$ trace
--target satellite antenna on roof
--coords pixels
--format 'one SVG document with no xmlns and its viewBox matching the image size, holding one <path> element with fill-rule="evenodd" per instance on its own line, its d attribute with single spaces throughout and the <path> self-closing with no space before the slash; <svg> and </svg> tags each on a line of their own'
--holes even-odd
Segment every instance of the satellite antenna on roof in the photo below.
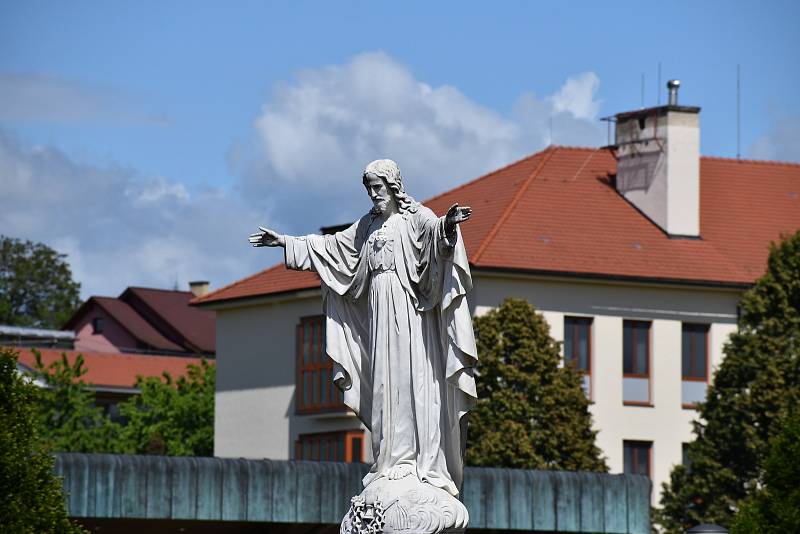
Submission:
<svg viewBox="0 0 800 534">
<path fill-rule="evenodd" d="M 645 75 L 643 72 L 641 75 L 641 109 L 644 109 L 645 105 Z"/>
<path fill-rule="evenodd" d="M 658 71 L 657 92 L 657 106 L 660 106 L 661 88 L 661 61 L 659 61 L 658 64 Z"/>
<path fill-rule="evenodd" d="M 736 152 L 737 154 L 736 157 L 738 161 L 740 158 L 740 64 L 737 64 L 736 79 L 736 148 L 737 146 Z"/>
</svg>

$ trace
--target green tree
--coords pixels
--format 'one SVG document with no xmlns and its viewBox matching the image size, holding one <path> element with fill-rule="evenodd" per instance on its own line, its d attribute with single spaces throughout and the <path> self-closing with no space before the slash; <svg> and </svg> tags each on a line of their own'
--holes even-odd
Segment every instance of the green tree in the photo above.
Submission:
<svg viewBox="0 0 800 534">
<path fill-rule="evenodd" d="M 82 378 L 86 373 L 83 356 L 79 354 L 72 363 L 65 354 L 47 366 L 42 363 L 41 354 L 33 349 L 37 364 L 32 376 L 45 386 L 38 389 L 37 410 L 41 425 L 41 439 L 49 450 L 64 452 L 116 452 L 118 445 L 117 436 L 119 432 L 119 426 L 111 421 L 95 403 L 95 397 L 89 386 Z"/>
<path fill-rule="evenodd" d="M 689 444 L 688 455 L 692 467 L 676 466 L 672 471 L 669 483 L 664 485 L 658 519 L 668 532 L 682 532 L 686 527 L 705 522 L 728 526 L 749 490 L 758 486 L 771 441 L 783 425 L 789 414 L 796 413 L 800 399 L 800 231 L 777 245 L 771 245 L 766 274 L 742 297 L 737 331 L 724 347 L 725 358 L 715 373 L 705 401 L 699 405 L 699 420 L 694 422 L 695 439 Z"/>
<path fill-rule="evenodd" d="M 478 399 L 475 409 L 471 412 L 466 461 L 475 466 L 542 469 L 607 471 L 607 467 L 595 442 L 596 431 L 592 430 L 592 419 L 588 409 L 589 403 L 581 387 L 581 376 L 570 366 L 561 366 L 559 344 L 550 337 L 547 323 L 534 307 L 524 300 L 507 299 L 501 306 L 475 319 L 474 323 L 479 359 L 476 371 Z"/>
<path fill-rule="evenodd" d="M 166 371 L 162 378 L 152 377 L 139 377 L 136 384 L 141 393 L 132 397 L 119 405 L 120 412 L 127 420 L 121 432 L 121 442 L 125 453 L 207 456 L 213 455 L 213 430 L 215 375 L 215 365 L 202 360 L 200 365 L 189 365 L 187 375 L 175 380 Z"/>
<path fill-rule="evenodd" d="M 43 244 L 15 239 L 0 235 L 0 324 L 28 327 L 59 329 L 76 310 L 80 304 L 79 294 L 80 284 L 74 281 L 69 266 L 65 260 L 65 256 Z"/>
<path fill-rule="evenodd" d="M 791 532 L 800 532 L 800 460 L 800 418 L 796 415 L 788 420 L 785 426 L 772 445 L 770 453 L 764 463 L 763 486 L 746 499 L 742 508 L 735 516 L 731 530 L 732 534 L 783 534 Z"/>
<path fill-rule="evenodd" d="M 36 408 L 38 388 L 17 371 L 17 353 L 0 348 L 0 524 L 5 532 L 38 534 L 43 533 L 81 533 L 86 531 L 68 520 L 61 481 L 54 474 L 54 460 L 43 447 L 39 439 L 40 431 Z"/>
</svg>

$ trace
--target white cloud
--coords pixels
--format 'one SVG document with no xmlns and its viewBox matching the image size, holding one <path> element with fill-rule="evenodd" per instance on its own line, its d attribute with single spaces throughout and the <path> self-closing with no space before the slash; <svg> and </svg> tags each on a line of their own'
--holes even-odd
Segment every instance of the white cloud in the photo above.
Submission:
<svg viewBox="0 0 800 534">
<path fill-rule="evenodd" d="M 87 83 L 46 75 L 26 73 L 0 73 L 0 120 L 13 121 L 49 121 L 70 123 L 104 121 L 130 123 L 165 124 L 169 122 L 167 118 L 144 110 L 133 98 L 111 89 L 98 87 Z"/>
<path fill-rule="evenodd" d="M 579 119 L 595 119 L 601 103 L 594 99 L 599 88 L 599 77 L 593 72 L 587 72 L 569 78 L 557 93 L 548 98 L 556 112 L 567 112 Z"/>
<path fill-rule="evenodd" d="M 320 226 L 349 222 L 369 207 L 359 178 L 365 164 L 374 159 L 388 156 L 400 162 L 410 194 L 422 200 L 542 148 L 552 140 L 558 144 L 598 145 L 604 141 L 603 130 L 596 125 L 598 78 L 592 72 L 572 76 L 555 95 L 540 97 L 532 93 L 520 95 L 509 114 L 502 114 L 476 102 L 451 85 L 433 86 L 415 78 L 408 68 L 381 52 L 357 55 L 348 63 L 300 72 L 293 80 L 280 84 L 255 120 L 253 138 L 231 146 L 228 156 L 231 167 L 242 179 L 233 192 L 216 189 L 192 190 L 170 177 L 142 176 L 133 169 L 76 161 L 54 147 L 30 147 L 0 130 L 0 233 L 45 243 L 68 255 L 75 279 L 83 283 L 82 295 L 116 295 L 129 285 L 172 287 L 177 279 L 182 288 L 190 279 L 207 279 L 216 287 L 250 274 L 280 259 L 280 252 L 250 249 L 244 240 L 257 223 L 292 233 L 315 232 Z M 0 118 L 76 121 L 108 117 L 116 109 L 90 90 L 52 80 L 10 80 L 0 76 Z M 11 94 L 13 105 L 2 98 Z"/>
<path fill-rule="evenodd" d="M 126 287 L 132 285 L 171 288 L 177 281 L 183 290 L 190 279 L 207 279 L 217 287 L 254 272 L 269 263 L 268 257 L 250 248 L 246 241 L 250 229 L 263 220 L 240 199 L 221 190 L 207 189 L 190 193 L 183 185 L 163 178 L 146 179 L 129 170 L 116 167 L 104 167 L 76 162 L 54 148 L 31 148 L 0 131 L 0 229 L 4 235 L 43 242 L 67 255 L 75 279 L 82 283 L 82 295 L 117 295 Z"/>
<path fill-rule="evenodd" d="M 382 52 L 359 54 L 346 64 L 302 71 L 291 81 L 278 85 L 254 123 L 255 136 L 247 150 L 238 144 L 230 153 L 233 165 L 244 178 L 243 187 L 250 198 L 271 207 L 283 220 L 293 221 L 287 232 L 313 232 L 318 226 L 354 220 L 367 206 L 360 180 L 362 169 L 372 159 L 387 157 L 397 160 L 403 172 L 409 193 L 421 200 L 545 147 L 553 137 L 554 143 L 600 145 L 605 139 L 595 120 L 600 104 L 596 97 L 600 79 L 591 71 L 569 78 L 556 94 L 542 99 L 531 93 L 521 96 L 508 117 L 476 102 L 452 86 L 432 86 L 416 79 L 408 68 Z"/>
<path fill-rule="evenodd" d="M 800 162 L 800 117 L 788 117 L 777 122 L 773 127 L 769 133 L 757 139 L 750 149 L 750 158 L 759 159 Z"/>
</svg>

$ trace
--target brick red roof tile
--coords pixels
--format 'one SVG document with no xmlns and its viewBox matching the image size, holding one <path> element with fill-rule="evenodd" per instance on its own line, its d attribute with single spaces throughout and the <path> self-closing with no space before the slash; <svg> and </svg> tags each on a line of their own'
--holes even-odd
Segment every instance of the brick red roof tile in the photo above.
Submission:
<svg viewBox="0 0 800 534">
<path fill-rule="evenodd" d="M 747 285 L 763 274 L 769 243 L 800 229 L 800 164 L 702 157 L 700 165 L 700 239 L 671 238 L 616 191 L 612 185 L 617 163 L 610 149 L 552 147 L 430 199 L 424 204 L 441 215 L 455 202 L 474 207 L 473 218 L 461 228 L 471 263 L 475 268 L 504 269 L 546 273 L 720 284 Z M 289 271 L 279 264 L 193 301 L 202 304 L 264 295 L 319 286 L 319 280 L 313 273 Z"/>
<path fill-rule="evenodd" d="M 164 323 L 163 327 L 167 329 L 174 329 L 177 333 L 176 339 L 183 338 L 181 342 L 190 346 L 179 350 L 185 350 L 192 347 L 203 353 L 213 354 L 215 350 L 215 312 L 190 307 L 189 302 L 195 297 L 191 292 L 138 287 L 129 287 L 118 299 L 122 301 L 133 301 L 132 297 L 140 299 L 146 306 L 148 310 Z"/>
<path fill-rule="evenodd" d="M 157 355 L 144 355 L 79 351 L 69 350 L 41 348 L 37 350 L 41 353 L 42 361 L 46 366 L 61 358 L 62 353 L 66 354 L 69 361 L 73 363 L 79 353 L 83 355 L 87 373 L 81 378 L 87 383 L 100 387 L 123 388 L 131 388 L 135 386 L 137 376 L 161 376 L 163 372 L 168 372 L 174 379 L 187 374 L 187 366 L 191 364 L 200 365 L 200 358 Z M 13 348 L 19 352 L 19 362 L 32 370 L 35 366 L 35 356 L 30 348 Z"/>
<path fill-rule="evenodd" d="M 91 297 L 79 312 L 75 314 L 65 326 L 67 329 L 72 324 L 77 322 L 77 318 L 90 310 L 93 302 L 113 318 L 136 339 L 157 350 L 182 352 L 184 349 L 166 338 L 127 303 L 118 299 L 110 297 Z"/>
</svg>

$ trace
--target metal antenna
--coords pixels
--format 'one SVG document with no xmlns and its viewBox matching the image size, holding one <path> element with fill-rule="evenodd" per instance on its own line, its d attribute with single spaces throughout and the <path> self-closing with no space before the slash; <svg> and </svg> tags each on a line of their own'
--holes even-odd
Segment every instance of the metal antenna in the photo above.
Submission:
<svg viewBox="0 0 800 534">
<path fill-rule="evenodd" d="M 643 72 L 641 75 L 641 108 L 644 109 L 645 105 L 644 103 L 645 99 L 645 75 Z"/>
<path fill-rule="evenodd" d="M 658 64 L 658 72 L 657 93 L 657 105 L 660 106 L 661 84 L 661 61 L 659 61 Z"/>
<path fill-rule="evenodd" d="M 737 160 L 741 159 L 740 158 L 740 64 L 737 64 L 736 91 L 736 134 L 737 156 Z"/>
</svg>

